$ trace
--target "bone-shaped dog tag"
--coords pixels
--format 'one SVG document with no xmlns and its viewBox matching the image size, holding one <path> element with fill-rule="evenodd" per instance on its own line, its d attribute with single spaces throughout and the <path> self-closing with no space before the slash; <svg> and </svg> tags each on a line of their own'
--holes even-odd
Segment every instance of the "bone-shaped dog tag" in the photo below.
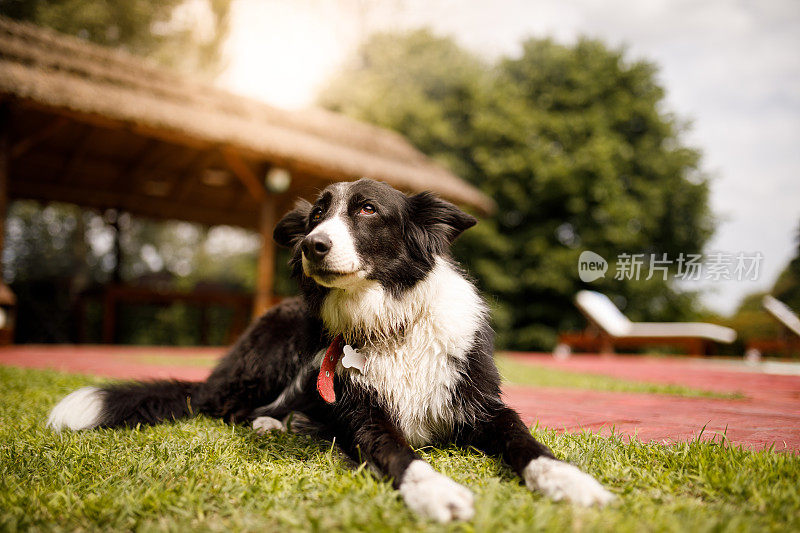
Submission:
<svg viewBox="0 0 800 533">
<path fill-rule="evenodd" d="M 341 361 L 344 368 L 354 368 L 358 370 L 362 373 L 364 372 L 364 366 L 367 358 L 357 350 L 348 345 L 344 345 L 343 352 L 344 355 Z"/>
</svg>

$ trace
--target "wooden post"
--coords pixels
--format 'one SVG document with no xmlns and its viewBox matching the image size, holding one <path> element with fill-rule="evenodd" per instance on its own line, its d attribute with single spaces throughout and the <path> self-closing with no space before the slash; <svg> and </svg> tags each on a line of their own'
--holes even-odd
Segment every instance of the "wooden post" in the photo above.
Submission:
<svg viewBox="0 0 800 533">
<path fill-rule="evenodd" d="M 275 195 L 267 194 L 261 203 L 259 225 L 259 230 L 262 240 L 258 262 L 256 286 L 256 292 L 254 300 L 253 315 L 255 319 L 260 316 L 272 305 L 275 270 L 275 245 L 272 237 L 273 229 L 276 223 L 276 208 Z"/>
<path fill-rule="evenodd" d="M 613 355 L 615 352 L 613 338 L 602 331 L 600 334 L 600 355 Z"/>
<path fill-rule="evenodd" d="M 122 268 L 121 263 L 122 259 L 121 236 L 121 228 L 119 222 L 121 211 L 120 209 L 114 209 L 105 213 L 111 217 L 111 225 L 114 232 L 112 251 L 114 255 L 115 263 L 114 268 L 111 274 L 111 282 L 115 285 L 120 285 L 122 282 Z"/>
<path fill-rule="evenodd" d="M 113 293 L 113 287 L 106 286 L 105 289 L 103 301 L 103 307 L 102 342 L 105 344 L 114 344 L 116 340 L 117 299 Z"/>
<path fill-rule="evenodd" d="M 10 143 L 10 110 L 7 105 L 0 104 L 0 283 L 2 283 L 3 277 L 1 260 L 4 247 L 5 225 L 7 212 L 10 165 L 11 150 Z"/>
<path fill-rule="evenodd" d="M 221 153 L 229 168 L 238 178 L 252 197 L 260 204 L 259 221 L 259 230 L 262 240 L 258 261 L 256 287 L 253 309 L 254 319 L 260 316 L 272 305 L 275 270 L 275 247 L 272 237 L 273 229 L 276 223 L 276 200 L 275 195 L 267 192 L 262 181 L 236 151 L 229 149 L 222 149 Z"/>
<path fill-rule="evenodd" d="M 115 257 L 115 265 L 111 275 L 111 280 L 104 290 L 102 336 L 104 344 L 113 344 L 117 342 L 117 336 L 118 330 L 117 323 L 119 302 L 116 296 L 116 289 L 121 286 L 122 281 L 121 276 L 121 262 L 122 258 L 119 219 L 121 211 L 117 208 L 104 213 L 111 218 L 110 223 L 114 231 L 114 237 L 112 251 Z"/>
<path fill-rule="evenodd" d="M 2 259 L 8 201 L 8 190 L 10 175 L 11 148 L 10 143 L 11 114 L 8 105 L 0 103 L 0 304 L 3 315 L 3 322 L 0 326 L 0 346 L 13 343 L 16 314 L 16 297 L 8 286 L 3 282 Z"/>
</svg>

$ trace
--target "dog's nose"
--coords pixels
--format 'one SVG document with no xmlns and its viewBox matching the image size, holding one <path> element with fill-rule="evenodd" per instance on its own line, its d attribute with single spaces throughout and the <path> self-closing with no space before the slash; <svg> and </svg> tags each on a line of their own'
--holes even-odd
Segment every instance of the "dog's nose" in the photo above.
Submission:
<svg viewBox="0 0 800 533">
<path fill-rule="evenodd" d="M 320 261 L 327 255 L 331 248 L 332 244 L 331 239 L 326 235 L 321 233 L 319 234 L 310 235 L 303 240 L 301 247 L 304 254 L 308 260 L 315 261 Z"/>
</svg>

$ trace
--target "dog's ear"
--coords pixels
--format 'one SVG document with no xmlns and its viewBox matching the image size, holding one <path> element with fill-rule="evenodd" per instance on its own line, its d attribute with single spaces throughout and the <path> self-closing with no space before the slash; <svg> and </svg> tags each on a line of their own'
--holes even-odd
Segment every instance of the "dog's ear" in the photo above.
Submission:
<svg viewBox="0 0 800 533">
<path fill-rule="evenodd" d="M 409 197 L 410 224 L 408 224 L 406 233 L 417 247 L 427 252 L 440 254 L 445 252 L 456 238 L 464 231 L 475 225 L 477 221 L 474 217 L 464 212 L 454 205 L 429 192 L 424 192 Z"/>
<path fill-rule="evenodd" d="M 273 235 L 273 239 L 278 245 L 286 247 L 293 247 L 301 238 L 305 236 L 307 220 L 312 207 L 310 203 L 302 199 L 297 201 L 293 210 L 289 212 L 279 221 L 274 230 Z"/>
</svg>

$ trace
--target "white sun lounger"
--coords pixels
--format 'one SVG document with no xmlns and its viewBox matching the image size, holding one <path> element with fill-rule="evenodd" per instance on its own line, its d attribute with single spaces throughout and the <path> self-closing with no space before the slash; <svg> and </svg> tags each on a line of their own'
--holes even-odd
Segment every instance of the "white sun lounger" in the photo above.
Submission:
<svg viewBox="0 0 800 533">
<path fill-rule="evenodd" d="M 800 318 L 783 302 L 770 295 L 765 295 L 762 300 L 762 307 L 780 323 L 781 329 L 776 338 L 770 339 L 751 339 L 747 344 L 747 349 L 746 353 L 749 360 L 758 361 L 763 353 L 769 353 L 795 356 L 800 355 Z"/>
<path fill-rule="evenodd" d="M 713 347 L 713 343 L 732 343 L 736 338 L 736 333 L 733 329 L 709 323 L 689 322 L 678 323 L 642 322 L 632 322 L 619 310 L 607 296 L 594 291 L 582 290 L 576 296 L 575 301 L 577 306 L 590 322 L 590 326 L 588 330 L 579 334 L 561 334 L 559 350 L 572 349 L 584 349 L 606 353 L 613 353 L 615 347 L 633 347 L 651 344 L 678 345 L 684 347 L 690 354 L 707 354 Z"/>
<path fill-rule="evenodd" d="M 765 295 L 762 301 L 763 308 L 768 312 L 787 329 L 800 337 L 800 319 L 786 304 L 770 295 Z"/>
</svg>

